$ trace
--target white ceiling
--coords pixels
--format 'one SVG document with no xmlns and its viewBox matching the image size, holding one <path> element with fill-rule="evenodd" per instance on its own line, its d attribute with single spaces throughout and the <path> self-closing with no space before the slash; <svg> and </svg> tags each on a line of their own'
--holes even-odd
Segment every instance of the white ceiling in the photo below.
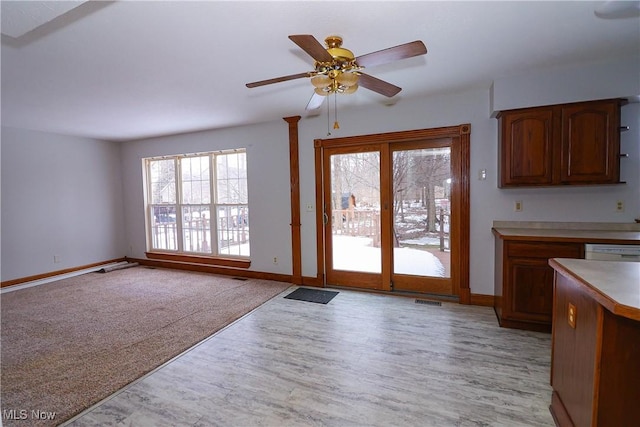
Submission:
<svg viewBox="0 0 640 427">
<path fill-rule="evenodd" d="M 248 90 L 245 83 L 312 70 L 314 61 L 286 37 L 291 34 L 313 34 L 321 43 L 328 34 L 342 35 L 345 46 L 357 56 L 419 39 L 425 42 L 429 54 L 367 69 L 367 73 L 404 88 L 392 100 L 365 89 L 338 98 L 342 108 L 358 108 L 371 103 L 396 103 L 405 99 L 474 88 L 488 88 L 494 79 L 530 72 L 535 69 L 640 54 L 640 18 L 601 19 L 593 13 L 603 2 L 564 1 L 506 2 L 364 1 L 344 2 L 259 1 L 88 2 L 78 6 L 76 1 L 31 25 L 34 30 L 18 37 L 2 36 L 2 125 L 113 140 L 123 140 L 275 120 L 283 117 L 309 114 L 304 110 L 313 90 L 306 78 Z M 2 1 L 3 24 L 6 7 L 31 3 Z"/>
<path fill-rule="evenodd" d="M 75 0 L 73 1 L 6 1 L 2 3 L 2 33 L 11 37 L 17 38 L 45 24 L 66 13 L 86 2 Z"/>
</svg>

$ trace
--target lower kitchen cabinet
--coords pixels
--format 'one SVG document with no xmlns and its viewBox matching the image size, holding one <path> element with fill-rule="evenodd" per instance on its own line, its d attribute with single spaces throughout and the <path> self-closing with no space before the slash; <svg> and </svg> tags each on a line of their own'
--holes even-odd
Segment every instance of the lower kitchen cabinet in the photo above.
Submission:
<svg viewBox="0 0 640 427">
<path fill-rule="evenodd" d="M 496 238 L 495 301 L 494 307 L 500 326 L 546 332 L 551 332 L 553 299 L 553 289 L 554 271 L 548 264 L 549 258 L 584 258 L 584 245 L 580 243 L 537 241 L 506 241 Z"/>
</svg>

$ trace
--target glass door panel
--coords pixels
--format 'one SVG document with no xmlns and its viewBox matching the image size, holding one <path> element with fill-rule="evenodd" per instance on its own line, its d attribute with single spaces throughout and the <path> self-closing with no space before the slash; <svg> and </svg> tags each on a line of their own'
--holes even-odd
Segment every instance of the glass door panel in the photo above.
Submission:
<svg viewBox="0 0 640 427">
<path fill-rule="evenodd" d="M 394 151 L 392 155 L 393 227 L 393 270 L 394 274 L 447 278 L 451 278 L 450 259 L 450 240 L 449 227 L 451 223 L 451 152 L 449 146 L 430 148 L 422 148 Z"/>
<path fill-rule="evenodd" d="M 457 217 L 453 187 L 451 138 L 436 139 L 410 142 L 395 145 L 391 150 L 390 185 L 393 210 L 390 216 L 392 265 L 391 281 L 394 290 L 445 295 L 454 295 L 451 262 L 451 252 L 456 250 L 451 243 L 455 238 L 455 221 Z"/>
<path fill-rule="evenodd" d="M 390 271 L 389 256 L 383 248 L 388 245 L 389 235 L 388 229 L 383 226 L 388 216 L 388 197 L 382 189 L 386 189 L 381 184 L 381 166 L 389 156 L 381 151 L 379 143 L 354 147 L 327 148 L 323 155 L 323 198 L 326 283 L 332 285 L 345 286 L 381 290 L 390 290 Z"/>
<path fill-rule="evenodd" d="M 382 266 L 380 212 L 380 153 L 376 151 L 330 155 L 331 193 L 331 230 L 332 250 L 331 259 L 333 269 L 380 274 Z"/>
</svg>

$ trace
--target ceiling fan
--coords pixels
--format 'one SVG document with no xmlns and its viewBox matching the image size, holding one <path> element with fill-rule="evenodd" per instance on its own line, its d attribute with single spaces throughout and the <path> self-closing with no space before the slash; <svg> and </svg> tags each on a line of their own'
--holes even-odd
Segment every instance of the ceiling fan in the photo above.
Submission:
<svg viewBox="0 0 640 427">
<path fill-rule="evenodd" d="M 315 60 L 314 70 L 245 84 L 248 88 L 252 88 L 302 78 L 310 78 L 315 90 L 305 110 L 313 110 L 319 108 L 328 95 L 339 93 L 347 94 L 355 92 L 359 86 L 363 87 L 388 97 L 392 97 L 401 91 L 400 87 L 361 72 L 364 68 L 384 64 L 403 59 L 426 54 L 427 50 L 423 42 L 419 40 L 374 52 L 356 57 L 351 51 L 342 47 L 342 37 L 332 35 L 325 39 L 326 48 L 313 35 L 290 35 L 289 38 Z"/>
</svg>

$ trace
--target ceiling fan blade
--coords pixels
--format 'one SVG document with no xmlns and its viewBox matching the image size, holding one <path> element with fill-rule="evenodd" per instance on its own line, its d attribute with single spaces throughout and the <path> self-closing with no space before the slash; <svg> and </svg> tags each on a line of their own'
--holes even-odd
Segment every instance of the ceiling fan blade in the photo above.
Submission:
<svg viewBox="0 0 640 427">
<path fill-rule="evenodd" d="M 323 104 L 326 97 L 318 94 L 314 92 L 307 105 L 305 109 L 305 110 L 310 111 L 315 110 L 321 107 L 322 103 Z"/>
<path fill-rule="evenodd" d="M 265 80 L 249 83 L 245 84 L 248 88 L 252 88 L 281 82 L 297 79 L 305 77 L 310 77 L 309 71 L 304 73 L 300 73 L 276 78 Z"/>
<path fill-rule="evenodd" d="M 419 40 L 416 41 L 393 47 L 374 52 L 356 57 L 356 63 L 360 66 L 365 67 L 369 67 L 384 64 L 398 60 L 426 54 L 427 50 L 423 42 Z"/>
<path fill-rule="evenodd" d="M 316 38 L 311 35 L 288 35 L 289 39 L 295 43 L 308 54 L 318 62 L 329 62 L 333 61 L 333 57 L 330 55 L 326 49 Z"/>
<path fill-rule="evenodd" d="M 363 73 L 359 73 L 358 85 L 388 97 L 392 97 L 398 93 L 402 90 L 401 88 L 385 81 L 379 79 Z"/>
</svg>

